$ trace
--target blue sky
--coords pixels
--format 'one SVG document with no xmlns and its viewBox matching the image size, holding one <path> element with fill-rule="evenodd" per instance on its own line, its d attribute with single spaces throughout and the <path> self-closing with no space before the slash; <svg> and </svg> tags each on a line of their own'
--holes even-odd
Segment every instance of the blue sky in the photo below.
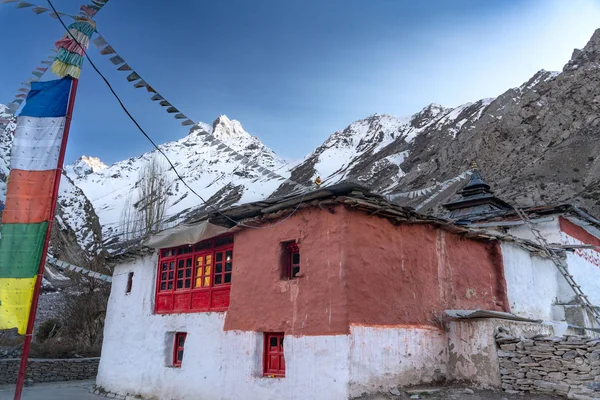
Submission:
<svg viewBox="0 0 600 400">
<path fill-rule="evenodd" d="M 302 158 L 334 132 L 375 112 L 402 116 L 411 115 L 433 101 L 448 107 L 497 95 L 525 81 L 539 69 L 560 70 L 576 47 L 583 47 L 596 28 L 600 28 L 600 0 L 304 0 L 292 1 L 270 0 L 171 0 L 111 0 L 97 16 L 98 30 L 117 51 L 150 84 L 192 119 L 209 123 L 222 113 L 240 121 L 246 130 L 255 135 L 284 158 Z M 82 155 L 97 156 L 108 164 L 152 149 L 124 114 L 103 83 L 88 64 L 84 66 L 67 155 L 67 163 Z M 57 20 L 8 4 L 0 5 L 0 103 L 10 102 L 21 82 L 25 81 L 63 32 Z M 134 89 L 114 66 L 92 46 L 89 53 L 141 124 L 159 144 L 186 136 L 187 130 L 150 99 L 144 89 Z M 83 0 L 52 0 L 58 10 L 75 14 Z M 46 7 L 46 0 L 28 0 Z"/>
</svg>

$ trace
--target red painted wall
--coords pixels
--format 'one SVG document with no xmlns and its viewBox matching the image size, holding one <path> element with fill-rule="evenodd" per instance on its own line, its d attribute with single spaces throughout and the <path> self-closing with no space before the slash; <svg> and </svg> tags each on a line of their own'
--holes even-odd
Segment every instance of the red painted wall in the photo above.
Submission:
<svg viewBox="0 0 600 400">
<path fill-rule="evenodd" d="M 600 239 L 590 233 L 583 228 L 576 224 L 563 217 L 559 218 L 560 229 L 561 231 L 585 244 L 600 246 Z M 600 248 L 595 248 L 594 251 L 600 252 Z"/>
<path fill-rule="evenodd" d="M 388 220 L 338 206 L 333 214 L 317 208 L 304 209 L 283 223 L 268 229 L 257 230 L 249 229 L 238 232 L 235 237 L 234 270 L 230 304 L 225 323 L 225 330 L 270 331 L 296 335 L 348 334 L 350 324 L 383 325 L 413 324 L 424 325 L 436 325 L 434 318 L 446 309 L 477 309 L 506 310 L 506 292 L 501 254 L 499 244 L 465 239 L 426 225 L 393 225 Z M 281 278 L 283 247 L 280 243 L 298 239 L 300 249 L 302 278 L 287 280 Z"/>
<path fill-rule="evenodd" d="M 344 237 L 348 222 L 347 216 L 340 207 L 335 215 L 318 208 L 302 209 L 284 222 L 267 229 L 246 229 L 235 234 L 234 265 L 230 302 L 225 322 L 225 330 L 234 330 L 283 332 L 287 334 L 308 335 L 339 334 L 348 332 L 347 304 L 341 263 L 344 246 Z M 298 240 L 301 256 L 301 272 L 305 276 L 292 280 L 282 279 L 283 242 Z"/>
<path fill-rule="evenodd" d="M 345 271 L 349 302 L 349 320 L 353 323 L 371 325 L 415 324 L 420 325 L 437 325 L 436 319 L 447 309 L 482 309 L 506 311 L 507 299 L 501 251 L 498 243 L 469 240 L 429 225 L 405 224 L 397 226 L 382 218 L 377 218 L 358 212 L 352 212 L 352 222 L 349 226 L 349 240 L 352 244 L 345 249 Z"/>
</svg>

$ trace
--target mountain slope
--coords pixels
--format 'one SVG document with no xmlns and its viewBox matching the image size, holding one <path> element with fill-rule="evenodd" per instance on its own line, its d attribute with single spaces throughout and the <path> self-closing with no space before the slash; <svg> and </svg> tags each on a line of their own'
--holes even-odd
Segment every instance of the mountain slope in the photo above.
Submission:
<svg viewBox="0 0 600 400">
<path fill-rule="evenodd" d="M 225 116 L 220 116 L 211 126 L 200 124 L 192 129 L 189 135 L 179 140 L 161 145 L 160 148 L 170 159 L 183 179 L 201 196 L 212 204 L 222 206 L 236 202 L 247 202 L 267 197 L 282 181 L 266 177 L 255 168 L 251 167 L 248 162 L 270 170 L 280 170 L 285 164 L 276 154 L 264 146 L 258 138 L 245 132 L 238 121 L 230 120 Z M 136 201 L 135 195 L 144 167 L 155 157 L 163 166 L 168 177 L 168 203 L 165 220 L 167 226 L 183 219 L 191 212 L 203 208 L 203 201 L 191 192 L 175 175 L 169 168 L 162 156 L 155 150 L 138 157 L 118 162 L 108 167 L 95 160 L 96 168 L 91 168 L 90 158 L 83 158 L 66 168 L 67 174 L 83 191 L 90 200 L 99 216 L 106 238 L 118 238 L 123 235 L 125 228 L 122 219 L 122 211 L 128 202 Z M 237 153 L 225 151 L 227 145 Z"/>
<path fill-rule="evenodd" d="M 309 185 L 317 176 L 321 177 L 326 185 L 346 180 L 353 180 L 367 186 L 380 193 L 386 193 L 404 184 L 406 172 L 405 161 L 410 157 L 414 158 L 414 153 L 421 154 L 431 138 L 442 133 L 447 140 L 453 140 L 461 130 L 472 127 L 492 99 L 484 99 L 474 103 L 470 103 L 454 108 L 445 108 L 437 104 L 431 104 L 409 118 L 398 118 L 393 116 L 376 114 L 353 123 L 343 130 L 334 133 L 320 146 L 291 171 L 291 180 Z M 286 182 L 275 194 L 283 194 L 290 190 L 291 185 Z"/>
<path fill-rule="evenodd" d="M 421 151 L 413 151 L 403 166 L 407 172 L 402 183 L 404 189 L 419 186 L 434 179 L 443 180 L 459 174 L 473 160 L 477 160 L 487 179 L 499 195 L 520 205 L 529 205 L 568 202 L 585 207 L 596 215 L 600 215 L 600 167 L 598 135 L 598 125 L 600 121 L 600 110 L 597 94 L 600 87 L 600 30 L 597 30 L 584 50 L 576 50 L 572 58 L 561 73 L 538 72 L 531 80 L 519 88 L 509 90 L 489 104 L 481 116 L 470 129 L 462 129 L 455 139 L 451 140 L 441 135 L 434 135 L 423 146 Z M 439 198 L 434 204 L 444 200 Z"/>
<path fill-rule="evenodd" d="M 407 119 L 376 115 L 354 123 L 344 130 L 335 133 L 291 171 L 291 179 L 308 184 L 319 174 L 328 184 L 344 179 L 357 181 L 401 204 L 412 206 L 422 212 L 443 213 L 440 205 L 452 197 L 460 186 L 460 178 L 473 161 L 477 161 L 486 178 L 500 196 L 521 205 L 568 202 L 585 207 L 593 213 L 600 215 L 600 167 L 598 135 L 600 120 L 600 101 L 598 97 L 600 82 L 600 30 L 597 30 L 584 49 L 576 51 L 561 73 L 541 70 L 520 87 L 511 89 L 494 99 L 486 99 L 453 108 L 446 108 L 433 104 Z M 290 190 L 290 185 L 283 184 L 276 193 L 282 194 Z"/>
</svg>

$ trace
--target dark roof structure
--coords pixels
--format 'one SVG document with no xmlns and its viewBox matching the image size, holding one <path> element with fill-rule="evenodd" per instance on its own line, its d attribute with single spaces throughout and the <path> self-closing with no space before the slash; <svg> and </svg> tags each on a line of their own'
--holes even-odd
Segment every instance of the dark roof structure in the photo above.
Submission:
<svg viewBox="0 0 600 400">
<path fill-rule="evenodd" d="M 442 206 L 448 210 L 446 217 L 455 220 L 459 223 L 462 220 L 472 220 L 490 216 L 500 215 L 512 210 L 513 207 L 493 194 L 490 187 L 483 178 L 479 170 L 475 165 L 473 169 L 468 182 L 462 189 L 457 192 L 458 198 Z"/>
</svg>

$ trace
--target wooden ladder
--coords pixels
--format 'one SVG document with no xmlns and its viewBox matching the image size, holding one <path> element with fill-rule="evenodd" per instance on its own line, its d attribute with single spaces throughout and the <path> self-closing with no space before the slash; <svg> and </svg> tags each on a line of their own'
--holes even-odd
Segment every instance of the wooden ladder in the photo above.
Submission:
<svg viewBox="0 0 600 400">
<path fill-rule="evenodd" d="M 522 221 L 528 225 L 537 241 L 543 248 L 543 250 L 552 261 L 574 292 L 578 300 L 589 312 L 595 319 L 597 324 L 600 325 L 600 312 L 591 302 L 588 297 L 574 279 L 574 277 L 570 274 L 564 261 L 548 243 L 544 237 L 529 218 L 527 214 L 517 207 L 514 207 L 515 211 Z"/>
</svg>

